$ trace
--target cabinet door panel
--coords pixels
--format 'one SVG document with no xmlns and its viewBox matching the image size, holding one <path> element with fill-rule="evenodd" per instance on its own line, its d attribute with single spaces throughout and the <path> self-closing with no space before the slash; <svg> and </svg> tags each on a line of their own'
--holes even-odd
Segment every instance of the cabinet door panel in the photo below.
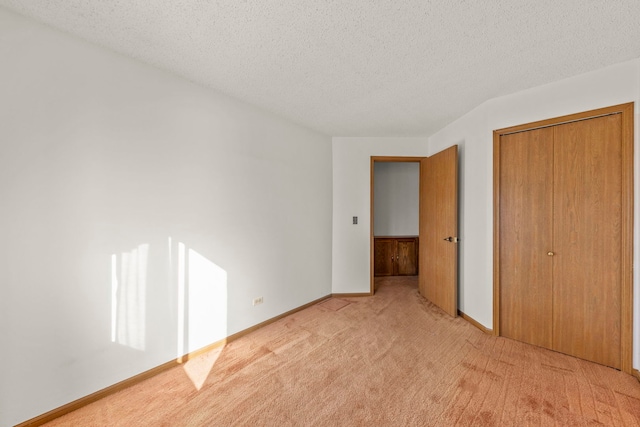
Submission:
<svg viewBox="0 0 640 427">
<path fill-rule="evenodd" d="M 397 244 L 398 270 L 398 275 L 417 275 L 418 271 L 417 260 L 417 242 L 415 238 L 408 239 L 398 239 Z"/>
<path fill-rule="evenodd" d="M 374 256 L 374 276 L 390 276 L 395 274 L 394 270 L 396 247 L 396 241 L 393 239 L 375 239 L 374 242 L 375 251 Z"/>
</svg>

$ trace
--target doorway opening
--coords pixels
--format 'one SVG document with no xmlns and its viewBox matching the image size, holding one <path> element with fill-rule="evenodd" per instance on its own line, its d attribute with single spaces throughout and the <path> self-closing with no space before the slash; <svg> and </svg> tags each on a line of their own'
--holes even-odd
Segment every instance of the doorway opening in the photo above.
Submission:
<svg viewBox="0 0 640 427">
<path fill-rule="evenodd" d="M 457 317 L 458 262 L 458 146 L 454 145 L 428 157 L 371 157 L 371 203 L 370 212 L 371 218 L 370 241 L 370 295 L 375 294 L 375 247 L 374 234 L 375 217 L 374 172 L 376 162 L 419 162 L 420 167 L 419 174 L 418 251 L 418 289 L 421 295 L 453 317 Z"/>
<path fill-rule="evenodd" d="M 400 228 L 388 218 L 383 222 L 387 222 L 381 226 L 381 218 L 378 218 L 378 226 L 376 230 L 376 216 L 375 177 L 376 165 L 382 165 L 387 166 L 396 163 L 418 164 L 418 185 L 422 180 L 419 164 L 426 157 L 383 157 L 375 156 L 371 158 L 371 184 L 370 188 L 371 192 L 370 223 L 371 227 L 369 235 L 370 239 L 369 245 L 370 251 L 370 270 L 369 274 L 370 280 L 370 295 L 375 294 L 375 261 L 376 235 L 379 237 L 389 237 L 388 241 L 383 241 L 382 246 L 388 246 L 390 251 L 389 258 L 389 264 L 391 269 L 397 272 L 398 264 L 396 259 L 397 255 L 397 239 L 391 239 L 398 236 L 385 235 L 388 234 L 395 234 L 397 229 L 408 230 L 405 228 Z M 411 237 L 416 237 L 414 244 L 409 241 L 401 243 L 405 246 L 410 247 L 415 244 L 415 254 L 417 258 L 418 250 L 417 243 L 419 230 L 415 230 Z M 418 273 L 419 265 L 416 257 L 416 273 Z M 390 259 L 393 255 L 395 263 Z M 416 221 L 418 218 L 418 212 L 416 212 Z M 407 216 L 411 219 L 411 213 Z M 419 187 L 417 197 L 419 198 Z"/>
</svg>

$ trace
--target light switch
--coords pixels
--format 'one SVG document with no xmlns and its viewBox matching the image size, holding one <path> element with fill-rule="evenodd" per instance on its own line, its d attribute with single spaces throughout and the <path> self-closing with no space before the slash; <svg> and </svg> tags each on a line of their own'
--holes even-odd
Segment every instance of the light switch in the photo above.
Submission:
<svg viewBox="0 0 640 427">
<path fill-rule="evenodd" d="M 358 224 L 358 218 L 357 216 L 353 216 L 353 223 L 354 225 Z"/>
</svg>

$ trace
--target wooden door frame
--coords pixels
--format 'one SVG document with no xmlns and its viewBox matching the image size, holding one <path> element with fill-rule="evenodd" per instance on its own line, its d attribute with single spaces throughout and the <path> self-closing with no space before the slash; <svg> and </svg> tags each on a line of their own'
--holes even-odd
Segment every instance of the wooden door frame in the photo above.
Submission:
<svg viewBox="0 0 640 427">
<path fill-rule="evenodd" d="M 386 156 L 371 156 L 370 161 L 370 291 L 369 295 L 374 295 L 375 291 L 374 260 L 374 165 L 376 162 L 383 163 L 418 163 L 422 160 L 428 157 L 427 156 L 421 157 Z M 421 172 L 419 172 L 419 178 L 421 183 Z"/>
<path fill-rule="evenodd" d="M 514 126 L 493 131 L 493 210 L 494 221 L 493 266 L 493 329 L 495 335 L 500 335 L 500 249 L 499 245 L 500 237 L 500 139 L 504 135 L 600 117 L 613 114 L 621 114 L 622 130 L 622 202 L 621 242 L 623 257 L 621 261 L 621 334 L 620 338 L 621 348 L 621 370 L 630 374 L 633 372 L 632 361 L 633 351 L 633 231 L 634 209 L 633 205 L 634 197 L 633 183 L 634 175 L 633 153 L 634 139 L 634 102 L 627 103 L 525 124 Z"/>
</svg>

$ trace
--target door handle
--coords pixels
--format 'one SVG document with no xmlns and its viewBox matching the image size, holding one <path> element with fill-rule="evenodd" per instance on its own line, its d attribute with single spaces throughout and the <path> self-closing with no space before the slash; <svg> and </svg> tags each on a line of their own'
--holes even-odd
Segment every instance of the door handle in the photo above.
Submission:
<svg viewBox="0 0 640 427">
<path fill-rule="evenodd" d="M 446 241 L 455 243 L 459 242 L 459 238 L 458 237 L 454 237 L 450 236 L 449 237 L 442 239 Z"/>
</svg>

